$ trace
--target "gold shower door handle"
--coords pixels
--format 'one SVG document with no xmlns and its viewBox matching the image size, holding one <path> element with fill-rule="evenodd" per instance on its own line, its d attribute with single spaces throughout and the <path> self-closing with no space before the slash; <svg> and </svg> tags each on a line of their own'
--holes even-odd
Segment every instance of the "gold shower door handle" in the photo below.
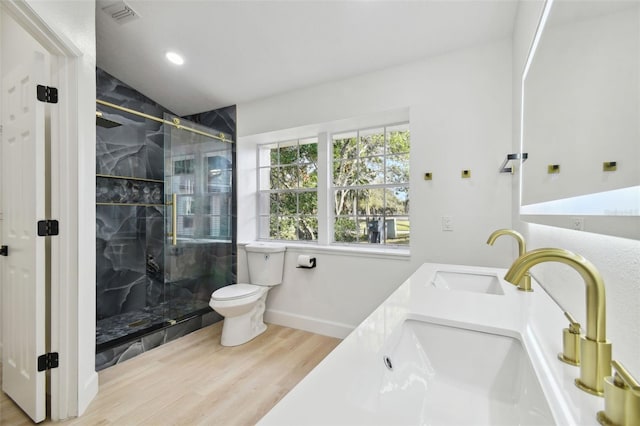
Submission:
<svg viewBox="0 0 640 426">
<path fill-rule="evenodd" d="M 167 204 L 171 206 L 171 220 L 172 232 L 168 234 L 171 238 L 171 245 L 176 246 L 177 244 L 177 193 L 173 193 L 171 196 L 171 201 Z"/>
</svg>

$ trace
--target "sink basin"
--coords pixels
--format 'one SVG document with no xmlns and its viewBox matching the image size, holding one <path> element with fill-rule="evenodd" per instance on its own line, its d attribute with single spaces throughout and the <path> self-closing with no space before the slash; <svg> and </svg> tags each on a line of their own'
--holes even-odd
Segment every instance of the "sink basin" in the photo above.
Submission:
<svg viewBox="0 0 640 426">
<path fill-rule="evenodd" d="M 470 272 L 436 271 L 431 284 L 437 288 L 449 290 L 481 293 L 499 295 L 504 294 L 500 281 L 496 274 L 488 273 Z"/>
<path fill-rule="evenodd" d="M 377 407 L 380 424 L 384 424 L 386 418 L 393 419 L 393 424 L 485 425 L 545 425 L 554 424 L 553 417 L 527 354 L 519 340 L 512 337 L 435 324 L 416 320 L 405 320 L 390 337 L 380 367 L 383 375 Z"/>
</svg>

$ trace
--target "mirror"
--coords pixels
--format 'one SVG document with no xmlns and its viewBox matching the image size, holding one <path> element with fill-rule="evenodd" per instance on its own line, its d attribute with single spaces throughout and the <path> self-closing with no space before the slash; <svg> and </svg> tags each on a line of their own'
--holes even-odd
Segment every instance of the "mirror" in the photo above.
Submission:
<svg viewBox="0 0 640 426">
<path fill-rule="evenodd" d="M 640 2 L 606 0 L 587 2 L 548 0 L 536 36 L 523 77 L 522 152 L 528 153 L 528 160 L 522 164 L 521 218 L 526 221 L 636 239 L 640 238 Z"/>
</svg>

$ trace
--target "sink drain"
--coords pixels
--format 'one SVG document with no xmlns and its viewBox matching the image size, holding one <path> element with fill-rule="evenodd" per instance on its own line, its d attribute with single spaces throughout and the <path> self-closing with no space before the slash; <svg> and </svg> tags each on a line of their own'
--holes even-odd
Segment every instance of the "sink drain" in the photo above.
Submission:
<svg viewBox="0 0 640 426">
<path fill-rule="evenodd" d="M 384 356 L 383 359 L 383 361 L 386 367 L 391 371 L 393 371 L 393 366 L 391 360 L 388 356 Z"/>
</svg>

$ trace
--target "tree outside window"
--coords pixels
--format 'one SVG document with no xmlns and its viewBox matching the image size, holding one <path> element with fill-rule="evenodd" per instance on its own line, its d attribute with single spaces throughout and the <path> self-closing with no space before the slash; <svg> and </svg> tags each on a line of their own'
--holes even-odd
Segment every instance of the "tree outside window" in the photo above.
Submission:
<svg viewBox="0 0 640 426">
<path fill-rule="evenodd" d="M 410 240 L 409 209 L 409 160 L 410 138 L 408 124 L 396 125 L 337 134 L 332 136 L 334 224 L 334 242 L 341 243 L 408 245 Z"/>
<path fill-rule="evenodd" d="M 258 146 L 259 186 L 258 217 L 259 239 L 317 241 L 319 225 L 321 229 L 333 229 L 331 235 L 322 235 L 324 241 L 342 244 L 378 244 L 408 246 L 410 239 L 409 206 L 409 165 L 410 135 L 408 123 L 404 123 L 335 134 L 329 138 L 323 137 L 319 145 L 318 138 L 311 138 L 270 143 Z M 321 176 L 327 176 L 329 186 L 326 200 L 331 207 L 318 205 L 318 185 L 319 171 Z M 328 154 L 327 164 L 318 164 L 318 153 L 319 147 Z M 333 212 L 323 217 L 318 216 L 318 211 L 330 211 L 332 207 Z"/>
<path fill-rule="evenodd" d="M 264 145 L 259 147 L 260 181 L 260 198 L 259 203 L 260 215 L 260 238 L 287 240 L 317 240 L 318 234 L 318 199 L 317 195 L 318 173 L 318 146 L 316 138 L 311 138 Z"/>
</svg>

